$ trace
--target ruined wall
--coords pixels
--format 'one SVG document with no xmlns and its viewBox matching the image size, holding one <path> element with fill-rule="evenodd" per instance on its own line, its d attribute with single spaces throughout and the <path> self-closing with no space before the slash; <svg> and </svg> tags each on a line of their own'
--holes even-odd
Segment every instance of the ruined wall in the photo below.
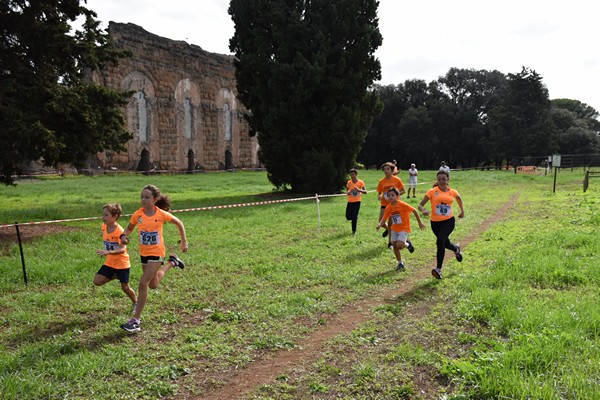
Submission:
<svg viewBox="0 0 600 400">
<path fill-rule="evenodd" d="M 131 51 L 132 57 L 120 60 L 119 66 L 111 66 L 92 77 L 95 82 L 112 88 L 134 91 L 133 95 L 125 110 L 126 126 L 135 136 L 128 144 L 126 153 L 106 152 L 98 156 L 104 168 L 181 170 L 203 169 L 210 170 L 258 167 L 258 145 L 256 137 L 248 137 L 249 127 L 243 116 L 246 110 L 236 97 L 236 83 L 232 56 L 206 52 L 199 47 L 182 41 L 174 41 L 149 33 L 137 25 L 110 22 L 108 30 L 116 46 Z"/>
</svg>

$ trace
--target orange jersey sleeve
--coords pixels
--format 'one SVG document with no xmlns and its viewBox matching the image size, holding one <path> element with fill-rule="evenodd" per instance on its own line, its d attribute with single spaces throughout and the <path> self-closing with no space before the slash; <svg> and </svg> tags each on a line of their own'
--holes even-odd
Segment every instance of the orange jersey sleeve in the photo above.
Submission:
<svg viewBox="0 0 600 400">
<path fill-rule="evenodd" d="M 114 231 L 109 233 L 106 224 L 102 224 L 103 240 L 104 250 L 116 250 L 120 248 L 120 236 L 123 234 L 124 230 L 118 223 Z M 125 269 L 130 268 L 130 257 L 125 246 L 125 252 L 120 254 L 107 254 L 104 264 L 115 269 Z"/>
<path fill-rule="evenodd" d="M 138 209 L 132 216 L 130 220 L 130 224 L 135 224 L 138 228 L 139 240 L 140 238 L 139 246 L 140 256 L 155 256 L 164 257 L 166 250 L 163 237 L 163 227 L 166 222 L 170 222 L 173 218 L 172 214 L 157 207 L 155 207 L 153 216 L 147 216 L 144 212 L 143 208 Z"/>
<path fill-rule="evenodd" d="M 455 199 L 459 195 L 457 191 L 450 188 L 445 192 L 441 191 L 437 186 L 427 191 L 426 195 L 429 199 L 431 203 L 431 214 L 430 221 L 443 221 L 453 217 L 453 209 L 452 205 Z"/>
</svg>

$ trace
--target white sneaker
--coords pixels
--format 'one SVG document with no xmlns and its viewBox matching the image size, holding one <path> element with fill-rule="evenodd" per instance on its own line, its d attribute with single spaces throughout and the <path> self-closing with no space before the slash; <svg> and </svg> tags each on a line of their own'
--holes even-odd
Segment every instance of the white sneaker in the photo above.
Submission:
<svg viewBox="0 0 600 400">
<path fill-rule="evenodd" d="M 136 318 L 132 318 L 126 323 L 121 325 L 121 327 L 125 330 L 129 332 L 137 332 L 141 331 L 141 321 L 134 319 Z"/>
</svg>

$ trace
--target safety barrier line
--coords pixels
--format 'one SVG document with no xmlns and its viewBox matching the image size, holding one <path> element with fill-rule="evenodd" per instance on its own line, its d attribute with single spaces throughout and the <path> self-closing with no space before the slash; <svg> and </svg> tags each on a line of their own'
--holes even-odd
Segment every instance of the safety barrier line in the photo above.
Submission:
<svg viewBox="0 0 600 400">
<path fill-rule="evenodd" d="M 21 226 L 34 225 L 50 224 L 54 223 L 67 222 L 78 221 L 91 220 L 100 219 L 103 217 L 86 217 L 84 218 L 67 219 L 57 220 L 42 221 L 34 222 L 27 222 L 15 224 L 8 224 L 0 225 L 0 228 L 13 227 L 17 225 Z"/>
<path fill-rule="evenodd" d="M 171 213 L 183 212 L 196 211 L 201 211 L 217 209 L 235 208 L 259 205 L 271 204 L 289 202 L 308 200 L 312 200 L 323 196 L 310 196 L 312 197 L 307 197 L 288 199 L 263 201 L 259 202 L 241 203 L 225 205 L 211 206 L 203 207 L 191 208 L 176 210 L 170 210 Z"/>
<path fill-rule="evenodd" d="M 277 200 L 272 200 L 256 202 L 242 203 L 223 205 L 200 207 L 175 210 L 170 210 L 171 213 L 198 211 L 203 211 L 219 209 L 235 208 L 271 204 L 300 201 L 311 200 L 319 200 L 319 198 L 339 197 L 347 195 L 343 192 L 342 194 L 316 195 L 315 196 Z M 0 225 L 0 229 L 4 228 L 13 227 L 17 225 L 21 226 L 36 225 L 70 222 L 78 221 L 97 220 L 103 218 L 100 216 L 95 217 L 89 217 L 43 221 L 31 222 L 26 222 L 15 224 L 8 224 Z M 123 214 L 122 217 L 128 217 L 133 214 Z M 375 190 L 367 191 L 367 193 L 377 192 Z"/>
<path fill-rule="evenodd" d="M 198 211 L 244 207 L 259 205 L 282 203 L 309 200 L 313 200 L 324 197 L 343 196 L 347 196 L 344 194 L 336 194 L 332 195 L 318 195 L 307 197 L 277 200 L 272 200 L 257 202 L 243 203 L 224 205 L 190 208 L 175 210 L 170 210 L 171 213 Z M 96 217 L 89 217 L 66 219 L 43 221 L 18 223 L 19 226 L 36 225 L 70 222 L 102 219 L 101 215 Z M 0 228 L 14 227 L 18 224 L 5 224 L 0 226 Z M 122 217 L 127 217 L 133 214 L 123 214 Z"/>
</svg>

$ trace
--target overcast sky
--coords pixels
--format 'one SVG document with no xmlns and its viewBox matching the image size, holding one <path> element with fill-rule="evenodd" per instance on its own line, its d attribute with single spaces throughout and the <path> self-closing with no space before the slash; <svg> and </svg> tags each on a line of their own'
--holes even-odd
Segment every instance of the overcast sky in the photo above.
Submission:
<svg viewBox="0 0 600 400">
<path fill-rule="evenodd" d="M 432 0 L 424 1 L 380 0 L 379 24 L 384 44 L 375 52 L 382 65 L 382 84 L 398 84 L 410 79 L 421 79 L 429 82 L 445 74 L 451 67 L 496 70 L 506 74 L 520 72 L 524 65 L 540 74 L 549 91 L 550 98 L 567 98 L 579 100 L 600 111 L 600 51 L 597 15 L 592 0 L 493 0 Z M 228 44 L 235 28 L 227 12 L 229 0 L 87 0 L 87 7 L 95 11 L 105 29 L 110 21 L 135 24 L 154 34 L 176 40 L 183 40 L 211 52 L 229 54 Z"/>
</svg>

